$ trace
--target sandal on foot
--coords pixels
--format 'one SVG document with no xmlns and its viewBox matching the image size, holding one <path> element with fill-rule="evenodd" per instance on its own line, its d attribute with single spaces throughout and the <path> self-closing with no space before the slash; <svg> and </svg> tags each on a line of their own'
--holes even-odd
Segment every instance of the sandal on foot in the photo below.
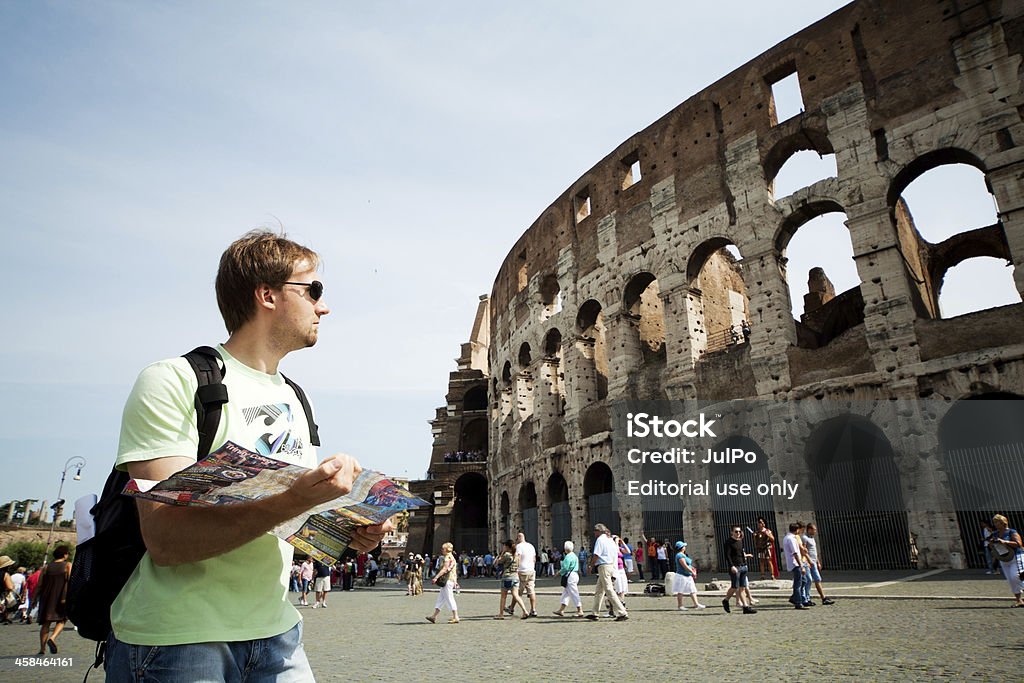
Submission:
<svg viewBox="0 0 1024 683">
<path fill-rule="evenodd" d="M 425 619 L 431 623 L 433 624 L 436 623 L 436 618 L 431 616 L 426 616 Z"/>
</svg>

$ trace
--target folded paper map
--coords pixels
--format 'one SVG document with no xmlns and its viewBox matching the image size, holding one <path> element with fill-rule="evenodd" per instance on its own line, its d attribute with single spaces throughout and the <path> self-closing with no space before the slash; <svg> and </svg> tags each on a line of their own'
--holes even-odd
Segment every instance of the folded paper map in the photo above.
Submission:
<svg viewBox="0 0 1024 683">
<path fill-rule="evenodd" d="M 168 504 L 200 506 L 229 505 L 254 501 L 283 492 L 308 469 L 254 453 L 229 441 L 216 451 L 166 480 L 155 483 L 131 479 L 124 489 L 124 494 Z M 382 523 L 397 513 L 429 504 L 374 470 L 363 470 L 354 483 L 350 493 L 318 506 L 276 527 L 272 532 L 316 560 L 329 564 L 336 562 L 351 542 L 352 535 L 357 528 Z"/>
</svg>

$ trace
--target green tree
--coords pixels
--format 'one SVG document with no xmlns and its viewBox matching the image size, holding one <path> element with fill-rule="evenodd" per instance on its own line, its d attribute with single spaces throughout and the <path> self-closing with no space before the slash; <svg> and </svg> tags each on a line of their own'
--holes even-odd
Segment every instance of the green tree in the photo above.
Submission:
<svg viewBox="0 0 1024 683">
<path fill-rule="evenodd" d="M 0 551 L 0 555 L 6 555 L 12 558 L 16 566 L 33 567 L 38 567 L 42 565 L 44 559 L 46 548 L 45 543 L 36 541 L 14 541 L 6 546 Z"/>
</svg>

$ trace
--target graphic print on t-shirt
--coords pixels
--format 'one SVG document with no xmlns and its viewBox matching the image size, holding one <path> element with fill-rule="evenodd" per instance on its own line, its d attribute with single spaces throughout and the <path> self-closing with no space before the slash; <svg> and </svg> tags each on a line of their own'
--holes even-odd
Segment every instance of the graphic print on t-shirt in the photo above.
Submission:
<svg viewBox="0 0 1024 683">
<path fill-rule="evenodd" d="M 242 409 L 247 431 L 247 440 L 255 451 L 262 455 L 271 456 L 277 454 L 294 454 L 302 451 L 304 443 L 301 437 L 293 434 L 294 418 L 290 404 L 278 404 L 264 405 Z"/>
</svg>

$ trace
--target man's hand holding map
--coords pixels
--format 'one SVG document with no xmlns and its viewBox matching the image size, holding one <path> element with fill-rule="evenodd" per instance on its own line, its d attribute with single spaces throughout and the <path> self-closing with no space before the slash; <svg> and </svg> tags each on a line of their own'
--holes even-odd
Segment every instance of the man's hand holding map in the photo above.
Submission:
<svg viewBox="0 0 1024 683">
<path fill-rule="evenodd" d="M 256 500 L 286 491 L 296 479 L 311 470 L 254 453 L 228 441 L 215 452 L 169 478 L 150 486 L 151 482 L 131 480 L 124 490 L 125 494 L 168 504 L 204 506 L 237 504 Z M 429 504 L 386 478 L 379 472 L 364 469 L 355 480 L 348 494 L 317 506 L 305 513 L 278 526 L 271 531 L 314 559 L 333 565 L 349 545 L 356 528 L 382 523 L 399 512 L 424 506 Z"/>
</svg>

